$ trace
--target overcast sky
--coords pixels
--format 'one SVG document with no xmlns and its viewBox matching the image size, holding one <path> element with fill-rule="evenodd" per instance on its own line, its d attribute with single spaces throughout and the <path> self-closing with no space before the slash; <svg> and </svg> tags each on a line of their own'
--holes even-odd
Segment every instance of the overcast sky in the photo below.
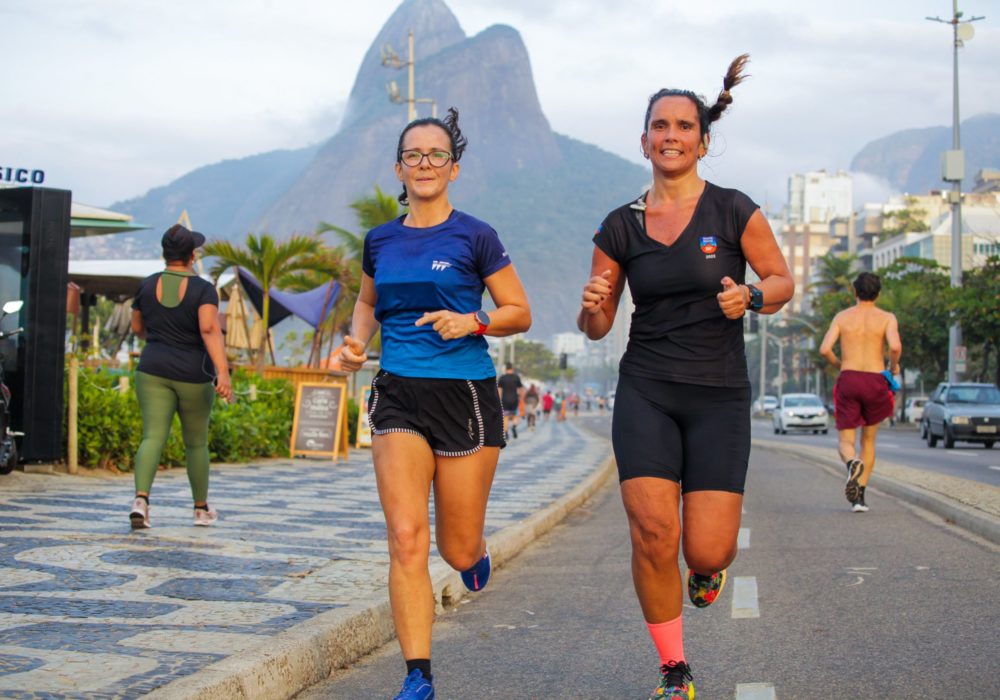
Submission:
<svg viewBox="0 0 1000 700">
<path fill-rule="evenodd" d="M 146 192 L 203 165 L 280 148 L 296 148 L 323 140 L 335 133 L 362 56 L 398 2 L 389 0 L 0 0 L 0 105 L 0 166 L 44 169 L 48 186 L 73 189 L 75 200 L 101 206 Z M 729 59 L 745 51 L 752 53 L 751 79 L 734 90 L 735 107 L 716 127 L 712 153 L 702 172 L 710 180 L 744 189 L 773 208 L 784 202 L 789 173 L 847 168 L 853 155 L 867 142 L 900 129 L 951 124 L 951 27 L 926 21 L 925 16 L 951 17 L 949 0 L 717 0 L 707 3 L 660 0 L 448 0 L 448 4 L 469 36 L 499 22 L 516 27 L 527 45 L 542 107 L 555 130 L 640 163 L 638 140 L 647 97 L 659 87 L 683 87 L 714 97 Z M 1000 7 L 992 0 L 960 0 L 965 16 L 988 15 L 960 55 L 962 117 L 1000 109 Z M 884 193 L 878 183 L 864 181 L 855 199 L 868 200 Z"/>
</svg>

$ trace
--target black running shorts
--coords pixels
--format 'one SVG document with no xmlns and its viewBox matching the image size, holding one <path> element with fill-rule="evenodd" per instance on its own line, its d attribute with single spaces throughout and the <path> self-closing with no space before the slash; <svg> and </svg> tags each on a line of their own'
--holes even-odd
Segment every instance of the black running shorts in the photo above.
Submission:
<svg viewBox="0 0 1000 700">
<path fill-rule="evenodd" d="M 397 432 L 413 433 L 424 438 L 436 455 L 448 457 L 462 457 L 478 452 L 482 447 L 504 447 L 502 414 L 495 378 L 476 380 L 413 378 L 379 371 L 373 379 L 369 413 L 369 420 L 374 436 Z"/>
<path fill-rule="evenodd" d="M 620 375 L 613 414 L 612 438 L 620 481 L 638 477 L 659 477 L 680 483 L 683 492 L 710 490 L 743 493 L 750 450 L 750 387 L 713 387 Z"/>
</svg>

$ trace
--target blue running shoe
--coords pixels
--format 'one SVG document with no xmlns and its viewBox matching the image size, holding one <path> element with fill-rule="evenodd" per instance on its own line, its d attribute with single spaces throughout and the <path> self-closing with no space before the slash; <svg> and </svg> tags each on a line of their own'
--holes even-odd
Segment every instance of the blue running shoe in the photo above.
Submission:
<svg viewBox="0 0 1000 700">
<path fill-rule="evenodd" d="M 461 572 L 461 577 L 466 588 L 473 592 L 482 590 L 487 584 L 490 577 L 491 569 L 491 562 L 489 553 L 487 548 L 482 558 L 471 568 L 465 571 Z"/>
<path fill-rule="evenodd" d="M 393 700 L 434 700 L 435 694 L 432 683 L 427 679 L 419 669 L 414 669 L 407 676 L 400 691 Z"/>
</svg>

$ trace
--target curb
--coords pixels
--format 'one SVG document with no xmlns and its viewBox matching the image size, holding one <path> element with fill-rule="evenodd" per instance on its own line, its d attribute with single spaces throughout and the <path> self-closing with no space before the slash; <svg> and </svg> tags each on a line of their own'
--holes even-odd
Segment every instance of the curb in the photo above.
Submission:
<svg viewBox="0 0 1000 700">
<path fill-rule="evenodd" d="M 145 696 L 154 700 L 195 699 L 203 700 L 238 699 L 276 700 L 294 697 L 299 692 L 330 677 L 333 673 L 392 640 L 395 636 L 387 593 L 365 604 L 323 613 L 262 642 L 253 648 L 236 654 L 155 690 Z M 491 557 L 494 567 L 501 567 L 537 538 L 551 529 L 600 489 L 615 470 L 614 458 L 610 455 L 601 466 L 572 490 L 522 521 L 494 533 L 488 538 Z M 461 581 L 460 574 L 439 559 L 433 559 L 430 571 L 437 612 L 458 602 L 468 593 Z"/>
<path fill-rule="evenodd" d="M 876 462 L 880 469 L 876 473 L 876 482 L 869 484 L 872 489 L 898 498 L 943 518 L 947 524 L 957 526 L 994 544 L 1000 544 L 1000 517 L 911 483 L 901 478 L 883 473 L 889 471 L 904 473 L 913 469 L 880 459 Z M 838 477 L 843 477 L 844 470 L 840 462 L 832 460 L 828 455 L 828 450 L 803 446 L 793 447 L 755 438 L 751 443 L 755 447 L 793 456 L 818 466 Z M 990 485 L 975 483 L 977 488 L 996 489 Z M 940 475 L 939 480 L 959 478 Z"/>
</svg>

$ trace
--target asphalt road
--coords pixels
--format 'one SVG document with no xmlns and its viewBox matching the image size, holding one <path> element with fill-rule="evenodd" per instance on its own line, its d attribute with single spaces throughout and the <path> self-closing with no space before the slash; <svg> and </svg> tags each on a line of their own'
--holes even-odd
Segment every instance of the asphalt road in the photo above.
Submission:
<svg viewBox="0 0 1000 700">
<path fill-rule="evenodd" d="M 831 697 L 995 699 L 1000 696 L 1000 662 L 996 653 L 1000 592 L 995 582 L 1000 566 L 1000 549 L 969 537 L 939 520 L 870 489 L 870 514 L 851 514 L 843 497 L 843 482 L 816 466 L 763 450 L 755 450 L 751 463 L 740 555 L 730 570 L 730 581 L 722 597 L 708 610 L 685 609 L 686 651 L 694 671 L 698 699 L 733 698 L 827 699 Z M 572 698 L 622 700 L 647 697 L 657 678 L 657 660 L 634 597 L 629 572 L 629 545 L 616 482 L 612 481 L 599 494 L 496 574 L 487 589 L 440 616 L 435 624 L 434 669 L 439 700 L 476 698 L 531 699 Z M 405 670 L 395 641 L 298 697 L 305 698 L 393 698 Z"/>
<path fill-rule="evenodd" d="M 936 448 L 928 448 L 925 441 L 921 439 L 916 426 L 909 425 L 892 427 L 886 426 L 880 429 L 876 443 L 876 457 L 898 464 L 989 484 L 1000 487 L 1000 446 L 987 450 L 981 444 L 957 443 L 953 449 L 945 449 L 940 441 Z M 832 424 L 828 435 L 795 432 L 784 435 L 774 435 L 771 419 L 753 419 L 752 431 L 753 437 L 766 437 L 791 443 L 799 442 L 813 446 L 829 448 L 833 456 L 837 453 L 837 434 Z"/>
</svg>

